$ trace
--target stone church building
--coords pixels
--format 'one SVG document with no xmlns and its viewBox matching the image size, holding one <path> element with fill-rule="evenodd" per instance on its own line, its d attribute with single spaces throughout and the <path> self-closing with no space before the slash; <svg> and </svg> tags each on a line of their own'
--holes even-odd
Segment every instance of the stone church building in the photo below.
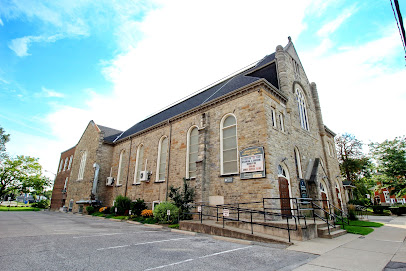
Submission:
<svg viewBox="0 0 406 271">
<path fill-rule="evenodd" d="M 124 195 L 134 200 L 141 198 L 149 204 L 167 200 L 169 186 L 181 187 L 185 177 L 196 192 L 195 202 L 210 205 L 258 201 L 264 198 L 293 198 L 308 197 L 316 199 L 327 199 L 338 208 L 346 208 L 339 167 L 335 152 L 334 134 L 323 122 L 316 84 L 309 82 L 290 37 L 286 47 L 277 46 L 275 52 L 266 56 L 255 65 L 216 84 L 195 95 L 172 106 L 134 125 L 125 131 L 119 131 L 90 122 L 75 147 L 66 196 L 65 206 L 75 212 L 82 212 L 84 206 L 100 201 L 102 206 L 112 206 L 116 196 Z M 292 203 L 288 201 L 280 201 L 281 207 L 288 207 Z M 61 192 L 54 189 L 54 194 Z"/>
</svg>

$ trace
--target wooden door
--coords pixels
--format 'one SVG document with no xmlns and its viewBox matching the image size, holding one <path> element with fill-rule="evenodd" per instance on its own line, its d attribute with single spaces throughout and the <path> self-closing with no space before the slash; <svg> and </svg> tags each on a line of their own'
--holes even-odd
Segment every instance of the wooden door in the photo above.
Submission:
<svg viewBox="0 0 406 271">
<path fill-rule="evenodd" d="M 279 187 L 281 206 L 281 211 L 282 215 L 291 215 L 290 195 L 289 192 L 289 183 L 287 179 L 282 177 L 279 177 L 278 179 L 279 183 Z"/>
<path fill-rule="evenodd" d="M 326 193 L 322 192 L 321 191 L 321 196 L 323 205 L 323 209 L 327 211 L 328 211 L 327 197 Z"/>
</svg>

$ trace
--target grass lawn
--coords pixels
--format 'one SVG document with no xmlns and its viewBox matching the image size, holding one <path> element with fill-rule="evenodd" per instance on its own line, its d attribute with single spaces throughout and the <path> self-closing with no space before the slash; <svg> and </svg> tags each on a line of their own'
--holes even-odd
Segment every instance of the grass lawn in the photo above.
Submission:
<svg viewBox="0 0 406 271">
<path fill-rule="evenodd" d="M 350 220 L 350 225 L 345 224 L 345 230 L 349 233 L 355 234 L 366 235 L 374 231 L 374 229 L 370 227 L 380 227 L 384 225 L 385 224 L 374 222 L 365 221 L 355 220 Z M 336 223 L 342 225 L 341 221 L 339 222 Z M 343 226 L 340 227 L 343 228 Z"/>
<path fill-rule="evenodd" d="M 357 220 L 350 220 L 350 226 L 368 227 L 380 227 L 384 225 L 385 224 L 374 222 L 365 221 Z M 339 221 L 335 223 L 341 225 L 343 224 L 341 223 L 343 222 Z M 347 224 L 344 225 L 347 227 Z"/>
<path fill-rule="evenodd" d="M 40 208 L 28 207 L 12 207 L 8 208 L 10 207 L 1 206 L 0 209 L 0 211 L 38 211 L 42 210 Z"/>
<path fill-rule="evenodd" d="M 357 226 L 351 226 L 345 225 L 345 229 L 348 233 L 364 235 L 368 235 L 370 233 L 374 231 L 375 230 L 369 227 Z M 342 228 L 344 227 L 342 226 L 341 226 Z"/>
</svg>

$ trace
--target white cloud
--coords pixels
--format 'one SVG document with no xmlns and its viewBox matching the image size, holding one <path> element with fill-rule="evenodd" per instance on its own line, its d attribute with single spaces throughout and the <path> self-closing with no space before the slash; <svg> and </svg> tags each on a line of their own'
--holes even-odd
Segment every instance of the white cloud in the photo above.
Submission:
<svg viewBox="0 0 406 271">
<path fill-rule="evenodd" d="M 366 143 L 373 141 L 382 141 L 406 134 L 406 127 L 399 124 L 399 117 L 404 115 L 403 109 L 406 102 L 404 80 L 406 73 L 403 67 L 396 69 L 393 60 L 399 48 L 398 33 L 393 31 L 383 36 L 377 36 L 377 39 L 358 46 L 348 46 L 338 51 L 331 50 L 322 55 L 316 51 L 302 53 L 301 58 L 310 81 L 315 80 L 318 86 L 324 122 L 337 133 L 350 133 L 355 135 Z"/>
<path fill-rule="evenodd" d="M 17 56 L 22 57 L 30 55 L 28 52 L 29 45 L 34 42 L 54 42 L 63 37 L 62 35 L 54 35 L 50 36 L 27 36 L 20 38 L 12 39 L 8 46 L 8 47 L 15 52 Z"/>
<path fill-rule="evenodd" d="M 354 4 L 352 7 L 346 9 L 335 19 L 327 23 L 321 28 L 317 31 L 317 34 L 322 37 L 326 37 L 331 34 L 335 32 L 340 26 L 358 10 Z"/>
<path fill-rule="evenodd" d="M 66 96 L 63 93 L 57 92 L 54 90 L 48 89 L 44 87 L 42 87 L 42 91 L 41 95 L 46 97 L 53 98 L 63 98 Z"/>
<path fill-rule="evenodd" d="M 4 26 L 4 24 L 1 18 L 0 19 L 0 25 L 3 26 Z"/>
</svg>

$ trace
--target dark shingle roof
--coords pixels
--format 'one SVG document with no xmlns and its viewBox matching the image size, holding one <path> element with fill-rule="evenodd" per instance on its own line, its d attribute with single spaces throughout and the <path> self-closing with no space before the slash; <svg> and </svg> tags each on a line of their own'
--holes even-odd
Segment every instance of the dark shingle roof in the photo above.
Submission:
<svg viewBox="0 0 406 271">
<path fill-rule="evenodd" d="M 100 128 L 99 129 L 104 133 L 104 141 L 110 142 L 112 143 L 122 132 L 122 131 L 115 129 L 100 125 L 98 125 L 96 126 Z"/>
<path fill-rule="evenodd" d="M 275 63 L 273 63 L 267 67 L 255 70 L 271 62 L 275 59 L 275 53 L 268 55 L 258 62 L 255 66 L 233 76 L 189 98 L 166 109 L 136 124 L 117 137 L 112 139 L 113 136 L 109 137 L 108 140 L 116 141 L 137 133 L 159 123 L 169 119 L 175 116 L 211 101 L 232 92 L 233 91 L 264 78 L 277 88 L 279 88 Z M 253 69 L 255 71 L 249 74 Z"/>
</svg>

